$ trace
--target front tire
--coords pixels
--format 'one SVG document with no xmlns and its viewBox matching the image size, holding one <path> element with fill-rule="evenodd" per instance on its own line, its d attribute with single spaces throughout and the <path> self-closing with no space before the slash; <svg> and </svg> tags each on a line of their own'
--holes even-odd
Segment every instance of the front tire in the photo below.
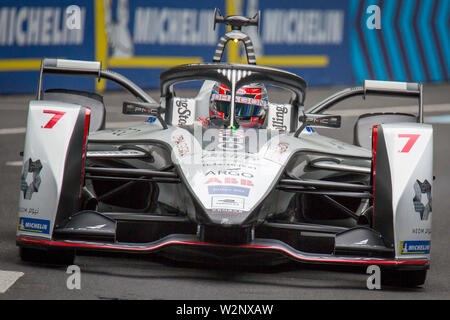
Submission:
<svg viewBox="0 0 450 320">
<path fill-rule="evenodd" d="M 54 250 L 56 249 L 48 250 L 36 249 L 32 248 L 20 247 L 20 256 L 22 261 L 27 262 L 42 264 L 55 265 L 63 266 L 72 265 L 75 259 L 75 250 Z"/>
</svg>

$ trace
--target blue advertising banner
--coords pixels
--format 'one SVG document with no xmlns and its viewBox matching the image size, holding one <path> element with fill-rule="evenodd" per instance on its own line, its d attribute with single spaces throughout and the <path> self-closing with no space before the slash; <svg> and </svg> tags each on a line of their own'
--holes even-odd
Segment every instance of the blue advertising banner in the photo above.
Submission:
<svg viewBox="0 0 450 320">
<path fill-rule="evenodd" d="M 0 8 L 0 89 L 1 93 L 33 92 L 37 85 L 41 57 L 56 57 L 72 59 L 102 61 L 103 67 L 118 71 L 145 88 L 156 88 L 159 84 L 159 74 L 166 68 L 180 64 L 212 61 L 213 56 L 219 37 L 225 33 L 225 26 L 221 25 L 213 30 L 213 13 L 217 6 L 224 15 L 242 14 L 252 16 L 261 9 L 261 24 L 259 34 L 255 27 L 246 29 L 254 41 L 258 64 L 278 67 L 300 74 L 312 85 L 341 84 L 352 82 L 351 74 L 346 69 L 350 65 L 348 32 L 347 1 L 332 2 L 324 0 L 310 1 L 285 1 L 281 4 L 266 0 L 255 0 L 243 1 L 225 0 L 218 2 L 203 0 L 193 2 L 177 1 L 138 1 L 124 0 L 102 1 L 77 1 L 81 14 L 81 24 L 79 29 L 71 29 L 67 23 L 70 16 L 67 11 L 74 1 L 25 0 L 21 2 L 6 0 Z M 50 76 L 45 82 L 48 87 L 70 87 L 75 89 L 100 91 L 117 88 L 113 83 L 97 82 L 92 79 L 82 81 L 67 77 Z M 230 42 L 224 56 L 224 61 L 245 63 L 245 55 L 239 45 Z"/>
<path fill-rule="evenodd" d="M 100 51 L 104 52 L 104 56 L 99 56 L 107 67 L 128 77 L 144 88 L 157 88 L 159 84 L 159 74 L 165 69 L 176 65 L 211 61 L 218 39 L 225 31 L 224 25 L 213 30 L 214 9 L 217 5 L 221 11 L 225 11 L 225 1 L 215 2 L 201 0 L 189 2 L 181 1 L 118 1 L 108 3 L 103 7 L 105 30 L 104 41 L 99 42 Z M 106 86 L 107 89 L 116 88 L 115 84 L 109 82 Z M 104 90 L 104 84 L 100 83 L 98 87 Z"/>
<path fill-rule="evenodd" d="M 448 20 L 450 9 L 450 0 L 351 0 L 333 1 L 325 0 L 305 1 L 287 0 L 283 1 L 263 0 L 178 1 L 172 0 L 59 0 L 5 0 L 0 3 L 0 93 L 30 93 L 36 90 L 41 59 L 45 57 L 101 61 L 103 66 L 123 74 L 144 88 L 153 89 L 159 87 L 159 74 L 164 70 L 175 65 L 212 61 L 218 40 L 225 32 L 225 26 L 219 25 L 213 30 L 213 13 L 217 6 L 224 15 L 238 15 L 252 16 L 260 10 L 261 20 L 259 31 L 254 27 L 244 28 L 253 41 L 258 64 L 272 66 L 293 72 L 303 77 L 311 85 L 350 85 L 366 79 L 448 82 L 450 64 L 449 31 Z M 46 76 L 45 87 L 64 87 L 98 92 L 117 89 L 114 83 L 92 79 L 81 80 L 66 76 Z M 230 42 L 222 59 L 228 62 L 247 63 L 243 46 Z M 367 26 L 367 20 L 377 18 L 380 22 L 381 28 L 372 29 Z M 380 15 L 373 18 L 370 9 L 376 5 L 380 10 Z"/>
<path fill-rule="evenodd" d="M 424 82 L 441 82 L 450 80 L 450 0 L 350 0 L 350 19 L 351 57 L 356 81 L 360 83 L 365 79 Z M 371 17 L 378 19 L 376 28 L 371 27 L 372 21 Z"/>
<path fill-rule="evenodd" d="M 260 32 L 254 27 L 247 27 L 245 31 L 249 34 L 253 41 L 257 58 L 257 64 L 266 65 L 285 69 L 303 76 L 310 85 L 344 84 L 352 82 L 352 73 L 347 69 L 350 65 L 348 29 L 349 25 L 347 15 L 348 1 L 331 2 L 326 0 L 310 1 L 286 1 L 282 3 L 266 0 L 251 0 L 242 2 L 227 0 L 219 8 L 224 15 L 241 15 L 252 16 L 260 10 L 261 14 Z M 213 14 L 216 4 L 209 1 L 196 1 L 191 4 L 175 1 L 158 2 L 154 1 L 124 3 L 119 1 L 118 6 L 105 8 L 116 14 L 116 32 L 109 31 L 109 53 L 108 66 L 130 77 L 146 88 L 155 88 L 158 84 L 158 75 L 163 70 L 158 67 L 167 67 L 173 64 L 211 61 L 219 38 L 225 31 L 224 25 L 213 30 Z M 224 59 L 229 62 L 247 62 L 242 47 L 229 43 Z"/>
<path fill-rule="evenodd" d="M 348 1 L 330 1 L 324 0 L 304 1 L 247 0 L 241 13 L 251 17 L 257 10 L 261 10 L 261 28 L 259 34 L 254 30 L 248 29 L 254 42 L 257 56 L 257 63 L 286 69 L 303 77 L 309 85 L 347 84 L 352 82 L 352 75 L 348 68 L 350 64 L 349 49 L 349 32 Z"/>
<path fill-rule="evenodd" d="M 146 88 L 157 87 L 159 74 L 162 68 L 177 64 L 211 61 L 219 38 L 225 31 L 224 25 L 213 30 L 213 17 L 214 9 L 217 4 L 210 1 L 197 1 L 190 3 L 175 1 L 139 1 L 120 1 L 114 6 L 105 8 L 107 20 L 108 42 L 108 66 L 130 77 Z M 251 0 L 243 2 L 228 0 L 218 7 L 224 15 L 241 15 L 252 16 L 260 10 L 261 15 L 260 33 L 255 27 L 247 27 L 245 31 L 249 34 L 253 41 L 257 58 L 257 64 L 279 67 L 301 75 L 311 85 L 343 84 L 352 82 L 352 73 L 347 69 L 350 65 L 348 29 L 348 1 L 331 2 L 326 0 L 310 1 L 285 1 L 279 4 L 270 0 Z M 224 57 L 228 62 L 247 62 L 242 47 L 229 42 L 227 52 Z"/>
<path fill-rule="evenodd" d="M 0 3 L 0 93 L 28 93 L 33 92 L 37 89 L 40 65 L 42 57 L 56 57 L 83 60 L 93 60 L 95 56 L 94 17 L 94 2 L 89 0 L 77 1 L 76 13 L 71 8 L 74 2 L 70 0 L 53 1 L 25 0 L 19 1 L 5 0 Z M 89 81 L 75 81 L 66 77 L 64 83 L 73 83 L 75 89 L 94 90 L 94 78 Z M 50 86 L 59 86 L 61 79 L 50 75 L 46 83 Z M 73 14 L 78 14 L 79 19 L 72 20 Z"/>
</svg>

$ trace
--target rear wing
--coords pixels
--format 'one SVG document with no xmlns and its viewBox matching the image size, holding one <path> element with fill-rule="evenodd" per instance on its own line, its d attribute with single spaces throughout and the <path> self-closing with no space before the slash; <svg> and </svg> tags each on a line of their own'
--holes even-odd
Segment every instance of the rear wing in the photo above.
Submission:
<svg viewBox="0 0 450 320">
<path fill-rule="evenodd" d="M 399 82 L 389 81 L 364 80 L 363 87 L 347 88 L 331 96 L 309 109 L 306 113 L 317 114 L 325 111 L 342 101 L 351 97 L 360 95 L 364 97 L 369 94 L 380 95 L 412 97 L 418 99 L 418 122 L 423 124 L 423 83 L 417 83 Z"/>
<path fill-rule="evenodd" d="M 146 93 L 138 86 L 130 80 L 122 75 L 112 71 L 103 69 L 100 61 L 89 61 L 43 58 L 41 65 L 37 94 L 37 100 L 42 100 L 43 94 L 43 88 L 44 74 L 55 74 L 79 76 L 88 76 L 95 77 L 99 79 L 105 79 L 113 81 L 128 91 L 141 101 L 146 104 L 146 107 L 155 109 L 156 113 L 154 116 L 159 120 L 164 129 L 167 129 L 167 125 L 161 116 L 163 111 L 159 104 Z M 156 108 L 153 107 L 158 104 Z"/>
</svg>

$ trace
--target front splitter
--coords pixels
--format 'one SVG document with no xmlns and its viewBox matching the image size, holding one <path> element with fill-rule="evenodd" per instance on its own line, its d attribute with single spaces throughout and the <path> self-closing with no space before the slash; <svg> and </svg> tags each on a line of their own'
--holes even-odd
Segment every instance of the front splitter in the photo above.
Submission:
<svg viewBox="0 0 450 320">
<path fill-rule="evenodd" d="M 195 235 L 188 235 L 176 234 L 167 236 L 159 240 L 148 243 L 113 243 L 72 240 L 51 240 L 20 236 L 16 238 L 17 245 L 22 246 L 46 249 L 55 248 L 64 248 L 116 252 L 143 253 L 154 253 L 175 247 L 181 249 L 184 247 L 194 247 L 199 250 L 203 248 L 216 248 L 217 254 L 220 254 L 220 249 L 233 250 L 242 254 L 246 252 L 253 252 L 277 254 L 282 255 L 291 260 L 303 263 L 342 265 L 377 265 L 398 268 L 414 268 L 427 269 L 430 262 L 426 259 L 397 259 L 366 257 L 344 256 L 338 256 L 330 254 L 318 254 L 299 251 L 284 243 L 278 240 L 266 239 L 254 239 L 251 243 L 236 245 L 223 244 L 204 242 L 200 241 Z"/>
</svg>

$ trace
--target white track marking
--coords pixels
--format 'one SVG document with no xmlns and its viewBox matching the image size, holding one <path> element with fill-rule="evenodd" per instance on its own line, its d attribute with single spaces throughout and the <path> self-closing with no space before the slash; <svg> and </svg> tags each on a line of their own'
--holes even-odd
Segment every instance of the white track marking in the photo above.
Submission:
<svg viewBox="0 0 450 320">
<path fill-rule="evenodd" d="M 0 135 L 17 134 L 25 133 L 26 132 L 26 128 L 24 127 L 20 127 L 18 128 L 12 128 L 0 129 Z"/>
<path fill-rule="evenodd" d="M 7 166 L 11 166 L 16 167 L 16 166 L 18 167 L 23 165 L 23 161 L 8 161 L 4 164 Z"/>
<path fill-rule="evenodd" d="M 22 272 L 8 271 L 4 271 L 0 270 L 0 293 L 5 293 L 18 279 L 24 275 L 24 273 Z"/>
<path fill-rule="evenodd" d="M 450 115 L 440 115 L 438 116 L 428 116 L 424 118 L 424 121 L 427 123 L 447 124 L 449 124 L 450 122 Z"/>
<path fill-rule="evenodd" d="M 133 122 L 127 121 L 129 122 L 110 122 L 106 123 L 106 128 L 109 129 L 122 128 L 130 126 L 138 125 L 144 123 L 144 121 L 131 121 Z M 8 128 L 0 129 L 0 135 L 1 135 L 21 134 L 26 133 L 26 128 L 24 127 L 18 127 L 14 128 Z"/>
</svg>

